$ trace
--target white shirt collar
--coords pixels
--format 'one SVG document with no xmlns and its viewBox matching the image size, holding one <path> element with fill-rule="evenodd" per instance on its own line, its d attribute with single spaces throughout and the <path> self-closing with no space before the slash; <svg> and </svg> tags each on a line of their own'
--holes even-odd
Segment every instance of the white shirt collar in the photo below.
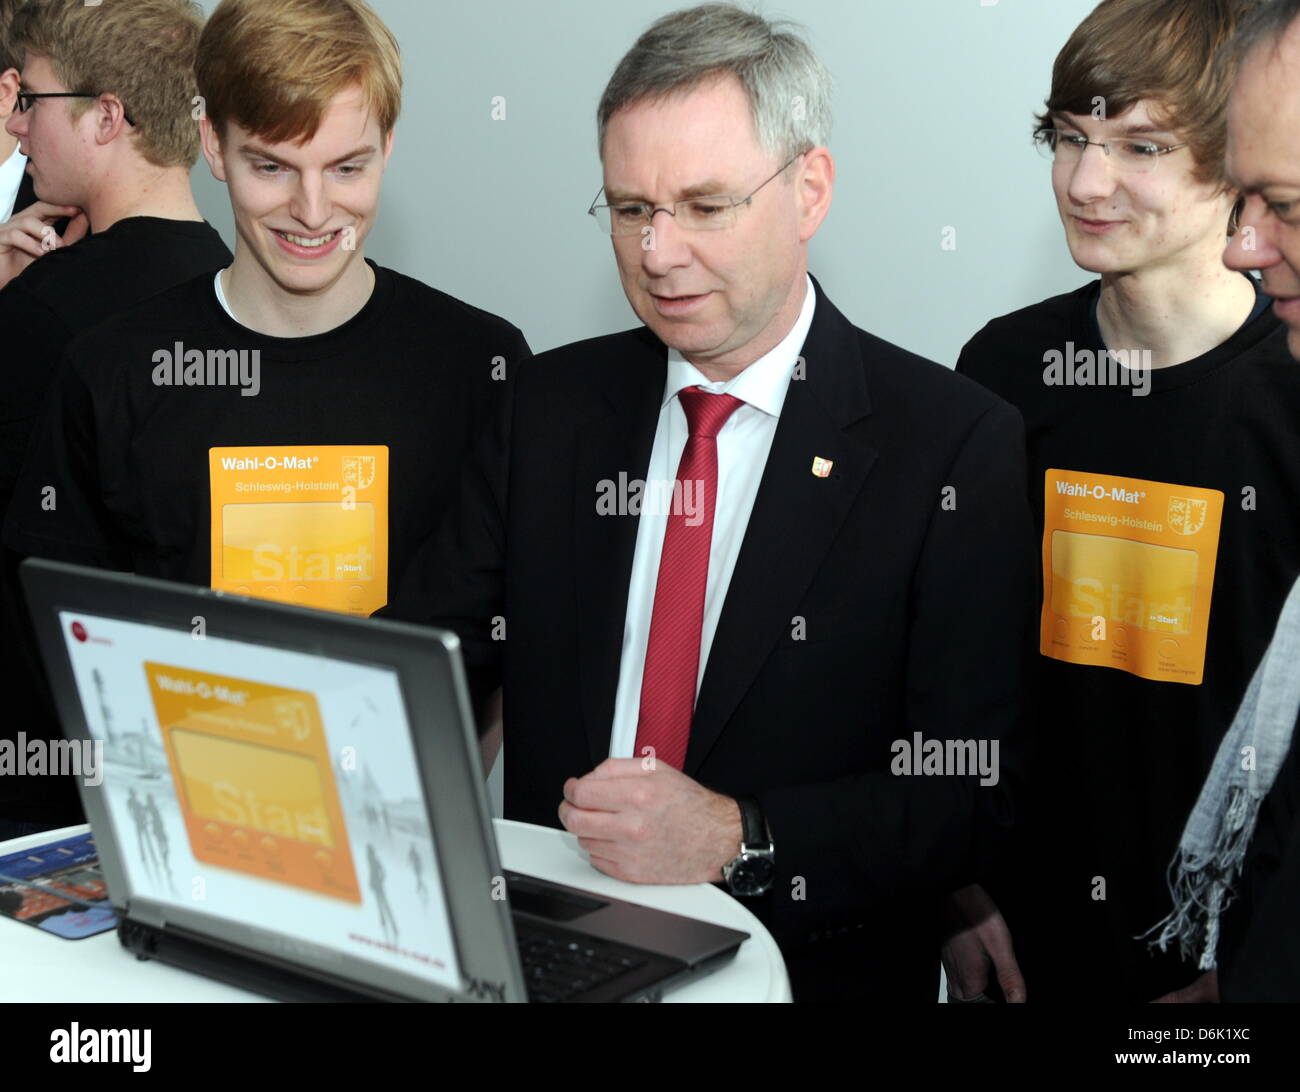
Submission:
<svg viewBox="0 0 1300 1092">
<path fill-rule="evenodd" d="M 709 380 L 675 349 L 668 348 L 666 384 L 662 404 L 666 404 L 685 388 L 699 386 L 714 393 L 729 394 L 774 417 L 779 417 L 794 369 L 811 325 L 815 309 L 815 290 L 810 277 L 806 276 L 806 291 L 800 314 L 786 336 L 771 350 L 726 382 Z"/>
<path fill-rule="evenodd" d="M 17 209 L 9 202 L 16 202 L 17 194 L 22 182 L 27 160 L 16 145 L 12 153 L 0 166 L 0 221 L 8 219 Z M 5 212 L 6 204 L 8 204 L 9 212 Z"/>
</svg>

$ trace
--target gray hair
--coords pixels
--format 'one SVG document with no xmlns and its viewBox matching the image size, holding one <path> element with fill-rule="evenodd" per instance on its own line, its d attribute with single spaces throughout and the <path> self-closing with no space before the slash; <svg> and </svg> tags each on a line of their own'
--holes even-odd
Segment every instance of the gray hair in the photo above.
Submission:
<svg viewBox="0 0 1300 1092">
<path fill-rule="evenodd" d="M 1244 18 L 1220 55 L 1219 63 L 1238 67 L 1257 46 L 1270 44 L 1277 48 L 1283 36 L 1300 13 L 1300 0 L 1266 0 L 1251 10 Z"/>
<path fill-rule="evenodd" d="M 688 90 L 716 76 L 734 75 L 746 90 L 760 145 L 783 161 L 829 142 L 831 123 L 831 76 L 798 33 L 797 23 L 773 22 L 728 3 L 709 3 L 665 15 L 648 28 L 619 63 L 604 92 L 598 110 L 598 142 L 602 157 L 608 122 L 621 109 L 640 100 L 662 98 L 675 91 Z"/>
</svg>

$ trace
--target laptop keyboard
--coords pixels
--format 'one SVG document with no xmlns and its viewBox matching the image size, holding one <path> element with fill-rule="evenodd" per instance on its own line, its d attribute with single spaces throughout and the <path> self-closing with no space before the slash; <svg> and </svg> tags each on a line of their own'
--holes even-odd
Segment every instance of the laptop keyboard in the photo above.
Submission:
<svg viewBox="0 0 1300 1092">
<path fill-rule="evenodd" d="M 620 976 L 646 966 L 649 957 L 632 948 L 591 937 L 546 931 L 516 918 L 515 927 L 528 995 L 530 1002 L 552 1003 L 569 1001 Z"/>
</svg>

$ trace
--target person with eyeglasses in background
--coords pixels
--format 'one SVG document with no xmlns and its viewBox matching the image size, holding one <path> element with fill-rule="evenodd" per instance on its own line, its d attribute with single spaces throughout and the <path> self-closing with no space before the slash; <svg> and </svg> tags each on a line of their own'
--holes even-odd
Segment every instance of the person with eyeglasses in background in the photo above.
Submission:
<svg viewBox="0 0 1300 1092">
<path fill-rule="evenodd" d="M 1286 331 L 1258 280 L 1224 262 L 1225 244 L 1251 250 L 1255 231 L 1239 231 L 1240 194 L 1225 177 L 1223 159 L 1231 66 L 1216 64 L 1220 49 L 1256 3 L 1251 0 L 1105 0 L 1079 25 L 1055 61 L 1045 110 L 1033 135 L 1051 165 L 1051 182 L 1072 259 L 1097 277 L 1075 290 L 993 320 L 965 345 L 956 367 L 1021 409 L 1028 439 L 1029 491 L 1042 553 L 1042 604 L 1033 700 L 1036 752 L 1024 842 L 1012 868 L 954 896 L 956 915 L 944 959 L 954 1000 L 1000 992 L 1011 1000 L 1077 1003 L 1200 999 L 1208 990 L 1199 967 L 1173 951 L 1153 950 L 1145 935 L 1169 909 L 1167 874 L 1189 811 L 1270 637 L 1300 563 L 1300 372 L 1287 350 Z"/>
<path fill-rule="evenodd" d="M 32 261 L 60 245 L 68 245 L 85 236 L 86 217 L 78 217 L 74 225 L 69 218 L 80 210 L 56 206 L 37 200 L 27 168 L 28 159 L 20 148 L 18 139 L 4 128 L 5 124 L 19 106 L 21 57 L 12 46 L 11 27 L 15 13 L 26 0 L 0 0 L 0 288 Z"/>
<path fill-rule="evenodd" d="M 202 10 L 187 0 L 111 0 L 92 6 L 77 0 L 46 0 L 20 6 L 9 25 L 9 48 L 21 61 L 21 89 L 4 129 L 20 143 L 39 204 L 0 235 L 0 328 L 6 341 L 0 373 L 0 513 L 10 507 L 18 474 L 64 349 L 76 337 L 161 291 L 230 262 L 229 249 L 199 212 L 190 190 L 190 169 L 199 155 L 198 126 L 194 118 L 194 52 L 202 26 Z M 0 583 L 0 681 L 16 714 L 4 718 L 4 734 L 57 740 L 59 733 L 16 580 L 16 556 L 5 550 Z M 0 837 L 81 821 L 81 810 L 69 778 L 0 774 Z M 74 217 L 60 240 L 53 220 L 61 214 Z"/>
<path fill-rule="evenodd" d="M 597 109 L 604 190 L 588 210 L 606 235 L 638 328 L 553 349 L 522 368 L 493 440 L 468 469 L 460 509 L 416 560 L 385 615 L 456 630 L 476 697 L 504 682 L 505 816 L 568 829 L 601 872 L 633 883 L 721 883 L 766 923 L 783 951 L 795 1001 L 866 999 L 934 1004 L 938 992 L 938 897 L 979 873 L 1005 837 L 1018 765 L 1017 700 L 1031 648 L 1033 567 L 1020 419 L 1012 408 L 977 385 L 853 326 L 808 274 L 809 246 L 831 207 L 830 75 L 797 33 L 728 4 L 709 4 L 668 14 L 650 26 L 618 64 Z M 925 746 L 970 754 L 970 765 L 925 777 L 900 751 Z"/>
</svg>

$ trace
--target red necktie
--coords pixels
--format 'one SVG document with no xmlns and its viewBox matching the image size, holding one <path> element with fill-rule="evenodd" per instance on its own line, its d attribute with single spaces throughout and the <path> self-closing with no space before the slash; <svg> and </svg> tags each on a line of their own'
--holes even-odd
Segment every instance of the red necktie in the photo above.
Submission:
<svg viewBox="0 0 1300 1092">
<path fill-rule="evenodd" d="M 729 395 L 716 395 L 692 386 L 678 393 L 688 421 L 689 437 L 682 453 L 663 542 L 643 676 L 635 756 L 642 757 L 649 746 L 655 758 L 679 770 L 683 767 L 694 709 L 717 484 L 717 433 L 733 412 L 745 403 Z"/>
</svg>

